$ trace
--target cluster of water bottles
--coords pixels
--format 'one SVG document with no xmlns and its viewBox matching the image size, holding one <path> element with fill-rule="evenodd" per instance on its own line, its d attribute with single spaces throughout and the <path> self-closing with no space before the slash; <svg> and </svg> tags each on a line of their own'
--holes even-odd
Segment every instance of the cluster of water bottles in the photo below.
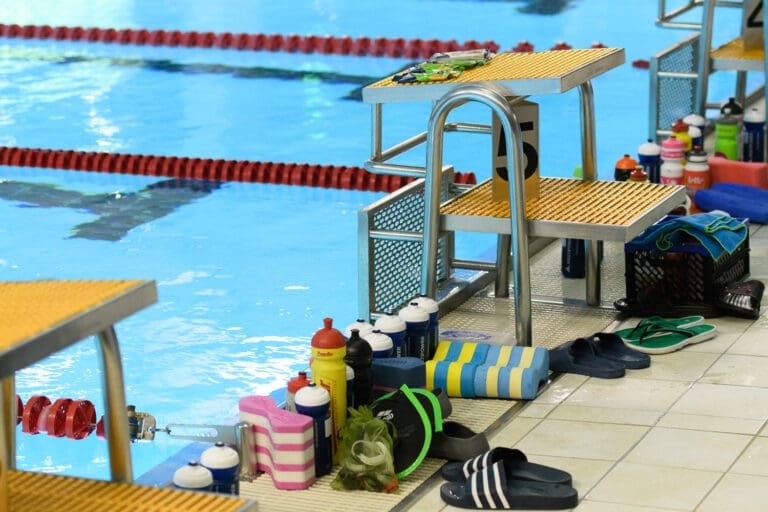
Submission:
<svg viewBox="0 0 768 512">
<path fill-rule="evenodd" d="M 225 494 L 239 494 L 239 475 L 240 459 L 238 451 L 222 442 L 218 442 L 213 446 L 208 448 L 201 453 L 200 461 L 192 461 L 176 470 L 173 477 L 173 483 L 176 488 L 199 491 L 207 491 Z"/>
<path fill-rule="evenodd" d="M 372 324 L 361 318 L 344 328 L 344 333 L 334 328 L 332 318 L 325 318 L 323 327 L 314 334 L 311 341 L 312 355 L 310 362 L 311 377 L 304 371 L 288 381 L 285 405 L 286 410 L 313 417 L 314 427 L 315 463 L 315 475 L 319 477 L 329 473 L 333 464 L 338 463 L 338 450 L 342 430 L 345 424 L 348 408 L 371 404 L 374 400 L 373 385 L 373 359 L 378 358 L 404 357 L 411 356 L 426 360 L 432 357 L 437 344 L 437 320 L 439 308 L 435 299 L 420 295 L 395 314 L 382 315 Z"/>
</svg>

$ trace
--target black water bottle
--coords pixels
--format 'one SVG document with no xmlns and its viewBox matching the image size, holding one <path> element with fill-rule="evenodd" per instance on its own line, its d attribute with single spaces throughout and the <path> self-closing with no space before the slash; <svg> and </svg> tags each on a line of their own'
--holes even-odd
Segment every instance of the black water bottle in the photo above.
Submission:
<svg viewBox="0 0 768 512">
<path fill-rule="evenodd" d="M 355 407 L 362 405 L 370 405 L 372 401 L 373 388 L 372 373 L 372 349 L 369 343 L 359 336 L 359 329 L 352 329 L 351 334 L 346 345 L 346 355 L 344 360 L 354 371 L 354 401 Z"/>
</svg>

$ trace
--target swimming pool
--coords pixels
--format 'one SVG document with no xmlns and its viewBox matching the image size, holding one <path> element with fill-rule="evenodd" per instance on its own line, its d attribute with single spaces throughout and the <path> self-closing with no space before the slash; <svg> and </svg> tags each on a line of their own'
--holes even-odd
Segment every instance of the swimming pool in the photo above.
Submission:
<svg viewBox="0 0 768 512">
<path fill-rule="evenodd" d="M 235 183 L 202 183 L 153 177 L 2 167 L 0 195 L 0 279 L 153 277 L 158 282 L 160 303 L 117 325 L 125 366 L 128 401 L 155 415 L 160 426 L 170 423 L 221 423 L 236 415 L 237 399 L 247 394 L 268 394 L 307 364 L 310 337 L 328 315 L 342 325 L 356 318 L 356 211 L 381 193 Z M 409 59 L 93 44 L 52 41 L 0 39 L 0 145 L 265 161 L 360 165 L 370 155 L 369 106 L 349 98 L 362 86 L 407 64 Z M 655 4 L 644 2 L 618 3 L 605 1 L 569 2 L 566 10 L 552 17 L 518 12 L 531 2 L 430 1 L 320 2 L 289 9 L 278 2 L 230 1 L 225 3 L 116 1 L 94 10 L 87 1 L 57 1 L 4 1 L 4 23 L 265 33 L 370 36 L 496 41 L 506 50 L 525 38 L 542 50 L 562 39 L 575 47 L 587 47 L 594 41 L 627 48 L 627 61 L 646 57 L 680 38 L 679 32 L 654 28 Z M 619 155 L 633 152 L 647 132 L 647 72 L 626 65 L 595 80 L 599 173 L 608 179 Z M 34 394 L 91 399 L 101 414 L 95 346 L 84 342 L 18 374 L 16 387 L 24 400 Z M 19 434 L 18 467 L 106 478 L 106 448 L 95 436 L 78 442 Z M 571 94 L 541 98 L 542 175 L 567 177 L 579 162 L 578 111 Z M 387 140 L 398 141 L 425 127 L 430 105 L 405 103 L 385 112 Z M 446 147 L 446 162 L 483 177 L 490 144 L 462 139 Z M 159 435 L 155 442 L 133 446 L 134 472 L 138 476 L 182 446 Z M 467 115 L 486 122 L 487 112 L 469 107 Z M 468 242 L 461 250 L 487 250 Z M 620 20 L 635 20 L 631 31 Z"/>
</svg>

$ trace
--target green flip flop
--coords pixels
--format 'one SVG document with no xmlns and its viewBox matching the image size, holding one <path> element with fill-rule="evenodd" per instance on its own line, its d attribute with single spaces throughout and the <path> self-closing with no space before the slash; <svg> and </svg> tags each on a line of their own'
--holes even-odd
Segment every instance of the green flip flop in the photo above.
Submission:
<svg viewBox="0 0 768 512">
<path fill-rule="evenodd" d="M 664 332 L 664 329 L 685 329 L 704 323 L 704 316 L 688 316 L 680 318 L 668 319 L 658 316 L 647 317 L 640 321 L 637 326 L 620 330 L 613 333 L 620 337 L 625 341 L 636 341 L 642 338 L 647 338 L 652 337 Z"/>
<path fill-rule="evenodd" d="M 646 335 L 632 341 L 624 339 L 625 344 L 638 351 L 649 354 L 664 354 L 679 350 L 686 346 L 708 340 L 716 336 L 717 332 L 716 326 L 707 324 L 700 324 L 686 328 L 672 328 L 650 327 L 642 332 Z"/>
</svg>

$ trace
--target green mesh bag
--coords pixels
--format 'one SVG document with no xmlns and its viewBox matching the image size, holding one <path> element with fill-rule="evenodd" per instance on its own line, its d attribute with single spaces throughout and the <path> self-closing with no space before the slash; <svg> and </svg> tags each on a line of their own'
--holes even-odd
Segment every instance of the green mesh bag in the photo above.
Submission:
<svg viewBox="0 0 768 512">
<path fill-rule="evenodd" d="M 387 421 L 374 417 L 370 407 L 364 405 L 357 408 L 349 408 L 349 415 L 342 433 L 342 439 L 340 449 L 340 470 L 331 484 L 332 488 L 338 490 L 365 490 L 375 492 L 396 492 L 398 488 L 393 459 L 393 438 L 396 434 L 392 425 L 388 425 Z"/>
</svg>

